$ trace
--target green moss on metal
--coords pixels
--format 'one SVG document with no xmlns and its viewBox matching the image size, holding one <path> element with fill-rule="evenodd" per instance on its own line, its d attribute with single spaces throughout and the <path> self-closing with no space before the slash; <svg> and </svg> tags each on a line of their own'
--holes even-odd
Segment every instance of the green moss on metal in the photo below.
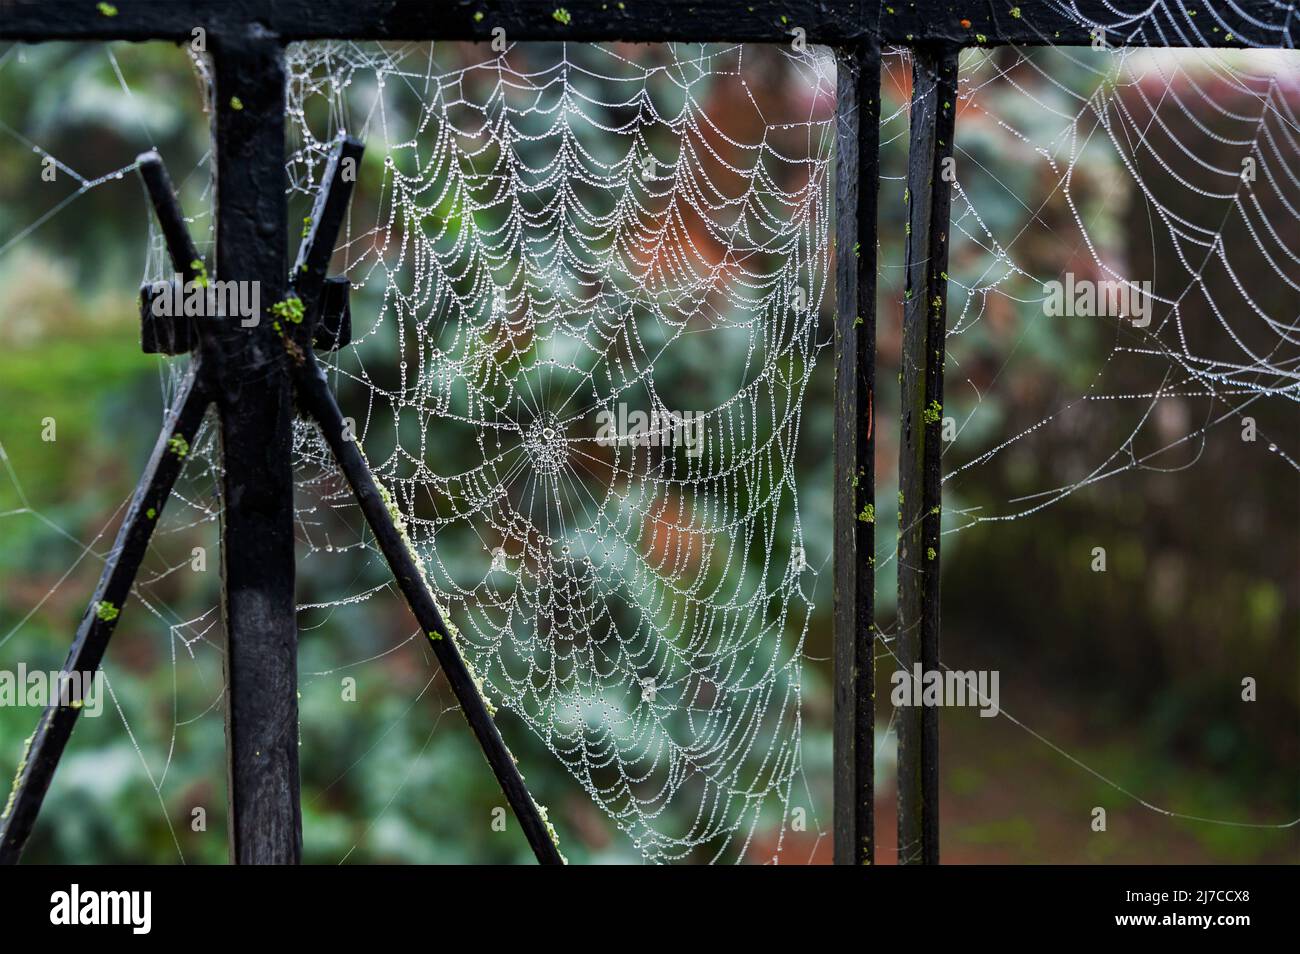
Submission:
<svg viewBox="0 0 1300 954">
<path fill-rule="evenodd" d="M 305 307 L 300 298 L 292 296 L 272 305 L 270 311 L 276 318 L 281 319 L 293 324 L 301 324 L 305 315 Z"/>
<path fill-rule="evenodd" d="M 487 694 L 485 679 L 478 674 L 472 662 L 467 657 L 463 659 L 463 663 L 474 685 L 490 716 L 494 718 L 498 711 L 497 706 Z"/>
<path fill-rule="evenodd" d="M 25 741 L 22 755 L 19 761 L 13 780 L 10 793 L 3 811 L 0 815 L 0 819 L 7 818 L 13 810 L 22 776 L 26 768 L 36 733 L 34 732 Z"/>
<path fill-rule="evenodd" d="M 559 846 L 559 841 L 558 834 L 553 824 L 549 819 L 548 809 L 529 796 L 540 817 L 553 844 L 558 852 Z M 567 859 L 562 853 L 560 857 L 565 864 L 569 864 Z"/>
</svg>

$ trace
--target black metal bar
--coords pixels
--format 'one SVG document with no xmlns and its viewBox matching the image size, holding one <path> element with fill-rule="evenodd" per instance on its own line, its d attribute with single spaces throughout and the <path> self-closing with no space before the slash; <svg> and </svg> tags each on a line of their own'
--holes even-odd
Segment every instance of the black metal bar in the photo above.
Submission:
<svg viewBox="0 0 1300 954">
<path fill-rule="evenodd" d="M 874 36 L 881 46 L 908 46 L 933 42 L 962 46 L 1035 45 L 1089 45 L 1096 23 L 1101 25 L 1111 46 L 1295 48 L 1298 26 L 1291 8 L 1274 0 L 1242 0 L 1195 18 L 1186 15 L 1192 4 L 1152 4 L 1147 0 L 1027 0 L 992 3 L 955 3 L 950 0 L 900 0 L 894 4 L 868 0 L 671 0 L 610 2 L 606 0 L 236 0 L 127 0 L 97 5 L 86 0 L 7 0 L 0 24 L 0 40 L 164 40 L 190 42 L 197 27 L 210 33 L 239 32 L 256 23 L 289 41 L 319 39 L 491 40 L 493 28 L 502 27 L 511 41 L 542 40 L 669 42 L 673 41 L 787 42 L 793 29 L 803 29 L 809 42 L 848 46 Z"/>
<path fill-rule="evenodd" d="M 211 33 L 241 29 L 256 22 L 288 41 L 316 39 L 492 40 L 492 29 L 502 27 L 510 41 L 537 40 L 607 41 L 620 40 L 647 42 L 711 40 L 789 42 L 793 28 L 802 27 L 809 42 L 846 42 L 864 37 L 872 5 L 853 0 L 833 4 L 814 0 L 671 0 L 613 2 L 609 0 L 116 0 L 114 16 L 105 16 L 87 0 L 7 0 L 0 26 L 0 38 L 40 41 L 52 39 L 160 39 L 189 42 L 196 26 Z"/>
<path fill-rule="evenodd" d="M 169 280 L 162 294 L 175 294 L 178 298 L 186 285 L 197 280 L 206 281 L 206 269 L 192 240 L 172 184 L 161 158 L 156 151 L 151 150 L 137 157 L 137 167 L 158 219 L 174 272 L 181 276 L 181 288 L 173 291 L 173 281 Z M 181 312 L 159 317 L 154 314 L 154 302 L 160 292 L 151 284 L 141 286 L 140 298 L 142 351 L 172 355 L 188 353 L 198 340 L 197 323 Z"/>
<path fill-rule="evenodd" d="M 897 660 L 910 679 L 917 663 L 925 673 L 938 671 L 941 489 L 941 431 L 953 140 L 957 94 L 957 49 L 949 47 L 914 50 L 907 195 L 908 225 L 900 423 Z M 912 703 L 897 714 L 899 863 L 939 862 L 938 707 L 920 705 L 919 684 L 913 683 Z"/>
<path fill-rule="evenodd" d="M 155 211 L 174 270 L 182 275 L 184 283 L 194 281 L 205 271 L 201 258 L 191 237 L 172 183 L 160 156 L 156 151 L 151 150 L 137 156 L 137 168 Z"/>
<path fill-rule="evenodd" d="M 328 351 L 340 349 L 351 343 L 350 280 L 343 276 L 332 276 L 325 279 L 319 310 L 321 316 L 314 330 L 313 344 L 316 349 Z"/>
<path fill-rule="evenodd" d="M 297 863 L 302 855 L 299 792 L 294 525 L 294 487 L 291 460 L 293 407 L 281 342 L 264 314 L 254 328 L 232 319 L 205 323 L 202 345 L 207 381 L 220 414 L 223 458 L 222 557 L 223 606 L 226 623 L 226 711 L 230 850 L 232 861 L 243 863 Z M 263 311 L 285 298 L 287 231 L 286 179 L 284 146 L 285 84 L 280 40 L 256 24 L 239 34 L 222 33 L 214 44 L 217 175 L 217 271 L 220 279 L 257 283 Z"/>
<path fill-rule="evenodd" d="M 152 283 L 143 284 L 140 289 L 141 345 L 144 352 L 173 356 L 188 353 L 194 348 L 198 340 L 198 325 L 188 316 L 175 313 L 174 301 L 186 293 L 184 284 L 171 279 L 161 287 Z M 315 349 L 329 351 L 346 346 L 351 341 L 350 280 L 336 276 L 325 280 L 318 310 L 319 314 L 312 343 Z M 162 296 L 173 296 L 173 305 L 168 315 L 154 314 L 155 301 Z"/>
<path fill-rule="evenodd" d="M 880 57 L 874 42 L 837 51 L 836 182 L 836 237 L 834 575 L 834 851 L 837 864 L 871 864 L 874 859 L 874 519 L 875 487 L 873 405 L 875 381 L 876 289 L 876 221 L 878 186 Z"/>
<path fill-rule="evenodd" d="M 432 648 L 475 735 L 540 864 L 563 864 L 553 837 L 502 738 L 438 608 L 405 532 L 400 529 L 355 440 L 347 438 L 343 416 L 313 353 L 307 352 L 295 372 L 299 402 L 316 420 L 353 491 L 402 592 L 423 632 L 430 637 Z"/>
<path fill-rule="evenodd" d="M 87 674 L 97 672 L 127 600 L 153 532 L 187 456 L 208 405 L 208 397 L 192 370 L 178 391 L 111 550 L 89 606 L 81 622 L 62 672 Z M 0 821 L 0 864 L 17 863 L 33 828 L 46 793 L 82 707 L 73 703 L 48 706 L 29 742 L 14 783 L 14 787 Z"/>
<path fill-rule="evenodd" d="M 322 175 L 322 188 L 318 194 L 292 271 L 292 281 L 295 292 L 302 301 L 310 305 L 306 308 L 307 328 L 313 335 L 318 328 L 318 318 L 326 303 L 327 273 L 336 240 L 345 218 L 355 178 L 365 147 L 355 138 L 342 136 L 335 144 Z M 335 282 L 333 294 L 337 296 L 339 287 L 348 288 Z"/>
<path fill-rule="evenodd" d="M 155 307 L 161 297 L 174 302 L 184 294 L 184 284 L 169 280 L 161 286 L 151 283 L 141 284 L 139 299 L 141 323 L 141 348 L 144 353 L 174 356 L 189 353 L 197 343 L 198 337 L 196 324 L 187 315 L 171 313 L 163 315 L 155 314 Z M 174 308 L 168 307 L 167 312 L 174 312 Z"/>
</svg>

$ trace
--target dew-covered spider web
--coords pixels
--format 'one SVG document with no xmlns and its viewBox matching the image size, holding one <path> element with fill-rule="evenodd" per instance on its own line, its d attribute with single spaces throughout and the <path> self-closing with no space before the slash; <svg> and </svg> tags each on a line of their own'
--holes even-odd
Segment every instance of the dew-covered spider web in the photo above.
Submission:
<svg viewBox="0 0 1300 954">
<path fill-rule="evenodd" d="M 818 352 L 817 316 L 827 288 L 833 65 L 826 55 L 747 56 L 741 48 L 662 47 L 625 55 L 613 46 L 517 46 L 466 62 L 466 49 L 311 44 L 290 52 L 290 110 L 297 142 L 290 166 L 294 188 L 310 194 L 340 129 L 366 141 L 374 199 L 364 218 L 354 210 L 340 256 L 357 298 L 372 290 L 379 310 L 332 365 L 332 378 L 357 409 L 357 434 L 390 494 L 492 704 L 521 718 L 648 859 L 742 858 L 760 818 L 783 817 L 800 764 L 800 659 L 810 611 L 794 469 L 806 388 Z M 331 458 L 312 428 L 301 429 L 304 462 L 330 470 Z M 759 68 L 778 72 L 796 95 L 774 96 Z"/>
<path fill-rule="evenodd" d="M 1295 160 L 1300 143 L 1300 57 L 1291 51 L 1255 56 L 1212 52 L 1192 57 L 1130 49 L 1097 56 L 1083 50 L 1066 61 L 1073 74 L 1063 81 L 1044 68 L 1044 54 L 1032 50 L 1001 58 L 977 51 L 967 61 L 961 82 L 962 119 L 976 140 L 991 137 L 1052 184 L 1039 208 L 1028 208 L 1017 232 L 1002 235 L 981 216 L 979 198 L 955 180 L 953 226 L 961 245 L 956 255 L 972 281 L 958 281 L 960 310 L 950 316 L 949 336 L 965 335 L 990 317 L 991 298 L 1042 307 L 1058 274 L 1046 269 L 1055 263 L 1085 279 L 1125 286 L 1148 299 L 1143 315 L 1109 315 L 1114 347 L 1078 397 L 1080 402 L 1111 401 L 1135 409 L 1132 428 L 1107 459 L 1091 463 L 1081 480 L 1025 498 L 1010 513 L 971 515 L 974 520 L 1013 519 L 1059 500 L 1074 489 L 1139 468 L 1170 466 L 1171 452 L 1192 447 L 1191 462 L 1209 427 L 1238 424 L 1253 404 L 1272 398 L 1300 402 L 1300 259 L 1296 247 L 1300 184 Z M 1149 249 L 1118 252 L 1120 237 L 1093 226 L 1097 207 L 1121 199 L 1142 208 L 1140 227 Z M 1056 263 L 1019 262 L 1013 245 L 1052 215 L 1064 214 L 1070 237 L 1059 244 Z M 979 93 L 987 86 L 1005 86 L 1041 110 L 1023 120 L 980 104 Z M 1114 363 L 1150 367 L 1145 391 L 1116 393 L 1106 385 Z M 944 479 L 951 482 L 1029 434 L 1011 434 L 982 454 L 948 467 Z M 1262 438 L 1258 446 L 1298 469 L 1294 446 Z M 1152 274 L 1155 253 L 1170 252 L 1178 267 L 1172 274 Z M 1095 194 L 1094 182 L 1107 175 L 1114 177 L 1105 194 Z M 1052 50 L 1053 64 L 1060 64 L 1063 51 Z M 1094 78 L 1079 91 L 1080 77 Z"/>
<path fill-rule="evenodd" d="M 829 783 L 831 396 L 831 216 L 834 62 L 826 51 L 757 46 L 509 44 L 309 44 L 289 48 L 289 182 L 294 221 L 308 214 L 337 133 L 360 137 L 367 147 L 332 271 L 351 281 L 352 344 L 319 357 L 534 790 L 550 785 L 535 753 L 547 751 L 638 857 L 653 861 L 824 859 Z M 1300 375 L 1300 82 L 1289 7 L 1260 24 L 1231 4 L 1160 4 L 1100 25 L 1107 39 L 1214 41 L 1216 33 L 1287 50 L 1179 51 L 1067 48 L 969 50 L 962 56 L 952 211 L 944 428 L 944 664 L 969 669 L 969 591 L 1015 574 L 1027 601 L 1059 579 L 1087 594 L 1089 666 L 1119 674 L 1157 640 L 1109 611 L 1087 566 L 1094 544 L 1110 551 L 1109 581 L 1135 556 L 1115 542 L 1118 514 L 1137 527 L 1150 586 L 1131 591 L 1184 626 L 1149 690 L 1187 685 L 1197 706 L 1237 692 L 1242 674 L 1293 675 Z M 483 806 L 457 801 L 483 770 L 470 749 L 444 749 L 455 705 L 439 693 L 435 670 L 396 663 L 424 645 L 395 595 L 373 541 L 313 424 L 296 424 L 304 803 L 309 847 L 327 859 L 452 857 Z M 222 858 L 188 823 L 192 810 L 222 800 L 197 781 L 221 771 L 222 639 L 215 574 L 201 576 L 196 546 L 216 568 L 220 440 L 211 420 L 202 429 L 106 659 L 117 747 L 104 723 L 80 727 L 41 822 L 51 828 L 91 793 L 118 786 L 113 819 L 156 811 L 166 823 L 132 821 L 182 858 Z M 0 220 L 0 358 L 61 326 L 49 303 L 77 299 L 32 250 L 72 215 L 127 193 L 141 238 L 128 283 L 166 278 L 171 269 L 129 157 L 155 146 L 168 162 L 198 246 L 213 274 L 211 155 L 184 153 L 166 128 L 168 96 L 197 115 L 213 106 L 206 58 L 191 56 L 197 82 L 158 93 L 130 64 L 135 46 L 95 48 L 105 82 L 74 115 L 111 114 L 121 150 L 85 155 L 16 108 L 0 115 L 5 152 L 55 164 L 63 191 L 26 219 Z M 60 443 L 24 445 L 25 429 L 47 412 L 15 401 L 0 413 L 0 553 L 38 554 L 31 567 L 6 565 L 0 663 L 63 657 L 67 624 L 52 609 L 84 601 L 128 498 L 87 514 L 42 494 L 50 459 L 142 461 L 147 448 L 121 443 L 96 457 L 59 411 Z M 893 671 L 895 391 L 906 213 L 908 54 L 885 55 L 881 129 L 876 533 L 878 685 Z M 1094 786 L 1161 823 L 1278 829 L 1296 825 L 1296 792 L 1213 799 L 1198 785 L 1168 790 L 1058 733 L 1057 709 L 1087 719 L 1093 710 L 1064 697 L 1035 708 L 1032 667 L 1005 662 L 1000 714 L 1043 744 L 1080 794 Z M 1045 315 L 1046 285 L 1069 272 L 1078 280 L 1150 288 L 1150 320 Z M 1294 677 L 1237 718 L 1246 732 L 1280 739 Z M 380 715 L 340 716 L 339 677 L 385 690 Z M 1210 554 L 1193 550 L 1171 511 L 1217 514 Z M 550 804 L 562 840 L 601 841 L 570 799 Z M 961 562 L 1002 538 L 1025 548 L 1020 564 Z M 889 798 L 891 723 L 881 703 L 877 788 Z M 173 400 L 189 359 L 156 359 L 164 406 Z M 419 828 L 445 824 L 418 811 L 436 789 L 448 822 L 418 844 Z M 116 440 L 152 425 L 130 411 L 105 426 Z M 21 48 L 0 51 L 0 82 L 23 77 Z M 1072 531 L 1070 564 L 1035 542 Z M 1270 772 L 1294 778 L 1294 749 L 1278 744 Z M 1054 647 L 1067 620 L 1049 619 L 1033 641 Z M 1026 759 L 998 776 L 1035 785 Z M 990 635 L 1016 620 L 978 619 Z"/>
<path fill-rule="evenodd" d="M 995 529 L 1020 520 L 1047 519 L 1061 535 L 1086 507 L 1104 518 L 1080 529 L 1074 563 L 1035 566 L 1032 546 L 1009 570 L 1028 582 L 1056 577 L 1088 591 L 1114 552 L 1113 515 L 1141 507 L 1149 516 L 1144 539 L 1121 558 L 1146 564 L 1150 576 L 1133 594 L 1167 617 L 1179 601 L 1198 602 L 1195 578 L 1219 584 L 1224 570 L 1197 565 L 1195 536 L 1157 530 L 1177 500 L 1190 499 L 1204 519 L 1229 526 L 1210 530 L 1238 559 L 1269 545 L 1268 509 L 1289 528 L 1273 559 L 1261 561 L 1271 582 L 1247 584 L 1269 593 L 1268 625 L 1293 686 L 1296 644 L 1284 621 L 1294 619 L 1300 408 L 1300 56 L 1293 51 L 1170 51 L 1108 47 L 1099 41 L 1093 48 L 970 50 L 961 57 L 954 166 L 943 427 L 944 552 L 987 547 L 993 533 L 1034 533 Z M 881 283 L 896 315 L 903 304 L 902 242 L 890 238 L 888 221 L 906 222 L 904 152 L 889 147 L 906 139 L 911 56 L 900 50 L 886 59 L 884 85 L 894 108 L 883 116 Z M 1018 720 L 1004 680 L 1000 714 L 1122 797 L 1158 814 L 1203 823 L 1282 830 L 1300 824 L 1296 793 L 1259 811 L 1237 804 L 1216 810 L 1194 792 L 1160 800 L 1090 766 Z M 1193 633 L 1168 668 L 1191 684 L 1204 677 L 1228 698 L 1237 698 L 1242 676 L 1260 664 L 1242 634 L 1250 611 L 1244 599 L 1228 610 L 1221 599 L 1213 605 L 1226 624 L 1207 637 Z M 1144 639 L 1138 615 L 1096 613 L 1097 620 L 1122 628 L 1099 639 L 1121 658 Z M 1170 23 L 1206 24 L 1162 11 L 1143 21 L 1107 25 L 1098 35 L 1170 37 Z M 892 534 L 877 534 L 878 591 L 890 600 L 899 556 Z M 1095 303 L 1062 316 L 1050 303 L 1054 281 L 1097 291 Z M 880 640 L 880 678 L 896 669 L 894 619 L 883 621 Z M 1134 307 L 1104 313 L 1099 303 L 1111 288 L 1132 293 Z M 979 600 L 979 583 L 953 582 L 945 571 L 945 588 Z M 945 668 L 963 669 L 961 649 L 943 653 Z M 892 490 L 885 480 L 880 506 L 889 527 Z M 891 307 L 882 302 L 882 330 L 889 335 Z M 1284 488 L 1284 496 L 1263 503 L 1269 487 Z M 1072 516 L 1047 518 L 1054 507 Z"/>
</svg>

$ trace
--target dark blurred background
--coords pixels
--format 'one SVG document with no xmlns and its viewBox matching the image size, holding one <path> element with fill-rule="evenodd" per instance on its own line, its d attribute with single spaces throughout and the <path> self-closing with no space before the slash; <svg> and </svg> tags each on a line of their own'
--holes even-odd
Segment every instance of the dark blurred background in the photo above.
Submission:
<svg viewBox="0 0 1300 954">
<path fill-rule="evenodd" d="M 1296 402 L 1272 397 L 1250 404 L 1261 440 L 1245 444 L 1236 416 L 1198 438 L 1023 518 L 973 524 L 944 538 L 943 659 L 955 669 L 999 669 L 1002 707 L 1019 722 L 947 709 L 942 719 L 943 854 L 948 862 L 1295 862 L 1298 831 L 1173 819 L 1136 801 L 1184 814 L 1269 826 L 1300 815 L 1300 483 L 1270 442 L 1298 456 Z M 965 60 L 958 140 L 959 184 L 979 217 L 955 200 L 949 356 L 945 409 L 962 427 L 944 462 L 950 472 L 1050 417 L 1053 421 L 947 482 L 947 527 L 1025 509 L 1011 500 L 1080 482 L 1133 438 L 1138 457 L 1225 414 L 1228 405 L 1196 395 L 1165 398 L 1139 428 L 1148 400 L 1121 398 L 1159 389 L 1171 362 L 1115 349 L 1143 344 L 1117 322 L 1045 322 L 1039 285 L 1067 270 L 1099 277 L 1074 212 L 1107 258 L 1173 296 L 1187 279 L 1152 200 L 1198 222 L 1227 222 L 1223 237 L 1251 299 L 1276 319 L 1295 324 L 1300 299 L 1277 272 L 1300 278 L 1296 263 L 1270 264 L 1228 210 L 1185 185 L 1216 182 L 1203 166 L 1238 167 L 1243 124 L 1230 114 L 1260 115 L 1259 99 L 1198 55 L 1117 68 L 1100 53 L 977 54 Z M 202 245 L 210 224 L 203 92 L 187 55 L 167 45 L 53 45 L 0 48 L 0 610 L 0 666 L 58 669 L 153 437 L 177 364 L 140 353 L 135 298 L 146 264 L 149 209 L 133 172 L 83 191 L 69 173 L 42 182 L 42 155 L 52 154 L 89 181 L 123 168 L 152 144 L 165 156 Z M 308 861 L 455 862 L 525 860 L 523 841 L 486 823 L 501 798 L 399 602 L 386 591 L 358 604 L 311 608 L 384 580 L 369 550 L 340 560 L 306 519 L 300 571 L 304 838 Z M 215 507 L 211 471 L 193 466 L 159 531 L 138 602 L 128 605 L 108 656 L 113 699 L 101 719 L 81 719 L 26 856 L 31 861 L 225 861 L 224 775 Z M 809 831 L 785 833 L 782 862 L 829 861 L 831 361 L 825 348 L 807 400 L 798 469 L 809 564 L 817 571 L 804 681 L 804 771 L 794 804 L 810 810 Z M 884 77 L 880 243 L 877 547 L 879 628 L 892 632 L 896 378 L 900 333 L 908 63 L 891 56 Z M 525 728 L 504 713 L 503 729 L 573 862 L 638 860 L 634 850 Z M 1241 361 L 1207 302 L 1223 306 L 1248 346 L 1294 360 L 1223 271 L 1209 269 L 1206 295 L 1181 309 L 1194 355 Z M 1094 138 L 1062 191 L 1060 132 L 1099 88 L 1149 121 L 1151 148 L 1129 156 L 1152 194 L 1144 196 L 1092 118 L 1078 124 Z M 894 857 L 888 655 L 878 672 L 878 851 L 881 864 Z M 1299 190 L 1287 180 L 1254 190 L 1284 247 L 1300 248 Z M 755 53 L 751 67 L 769 95 L 807 96 L 779 55 Z M 0 760 L 15 765 L 37 713 L 0 707 Z M 1274 92 L 1295 117 L 1295 57 L 1256 67 L 1282 77 Z M 776 816 L 759 829 L 754 858 L 770 856 L 778 833 Z M 1278 163 L 1297 166 L 1294 128 L 1277 136 Z M 1241 678 L 1258 680 L 1258 702 L 1241 702 Z M 193 547 L 207 548 L 209 571 L 190 570 Z M 1093 807 L 1108 809 L 1108 831 L 1091 831 Z M 1095 546 L 1107 548 L 1107 573 L 1090 571 Z M 356 678 L 356 702 L 341 699 L 342 678 Z M 41 440 L 43 418 L 57 420 L 57 441 Z M 354 302 L 359 322 L 372 304 L 364 288 Z M 1010 270 L 982 229 L 1010 248 Z M 206 810 L 206 831 L 192 830 L 194 808 Z M 305 513 L 321 502 L 305 487 Z M 489 55 L 466 46 L 464 62 Z M 1176 348 L 1172 325 L 1159 338 Z"/>
</svg>

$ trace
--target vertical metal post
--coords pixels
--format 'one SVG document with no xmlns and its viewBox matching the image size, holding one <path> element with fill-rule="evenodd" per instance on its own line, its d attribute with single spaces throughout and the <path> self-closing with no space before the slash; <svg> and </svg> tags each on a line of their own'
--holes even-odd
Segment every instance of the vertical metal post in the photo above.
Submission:
<svg viewBox="0 0 1300 954">
<path fill-rule="evenodd" d="M 875 489 L 873 407 L 875 364 L 876 225 L 878 184 L 880 60 L 878 46 L 873 42 L 837 51 L 836 284 L 835 353 L 834 638 L 834 858 L 840 864 L 872 864 L 874 857 L 874 493 Z"/>
<path fill-rule="evenodd" d="M 958 49 L 921 47 L 914 50 L 908 176 L 908 226 L 900 423 L 897 659 L 910 679 L 918 662 L 924 672 L 938 671 L 940 574 L 941 434 L 953 138 L 957 90 Z M 898 821 L 899 863 L 939 863 L 938 708 L 921 704 L 920 685 L 913 683 L 913 705 L 898 712 Z"/>
<path fill-rule="evenodd" d="M 292 399 L 281 340 L 273 331 L 267 309 L 284 296 L 286 285 L 287 216 L 284 141 L 285 82 L 280 39 L 255 23 L 214 38 L 217 187 L 217 273 L 220 279 L 259 283 L 262 314 L 256 327 L 244 327 L 238 318 L 225 318 L 203 336 L 203 359 L 220 419 L 223 457 L 222 596 L 226 627 L 226 712 L 230 853 L 235 863 L 297 863 L 302 845 L 299 788 L 292 442 Z"/>
</svg>

